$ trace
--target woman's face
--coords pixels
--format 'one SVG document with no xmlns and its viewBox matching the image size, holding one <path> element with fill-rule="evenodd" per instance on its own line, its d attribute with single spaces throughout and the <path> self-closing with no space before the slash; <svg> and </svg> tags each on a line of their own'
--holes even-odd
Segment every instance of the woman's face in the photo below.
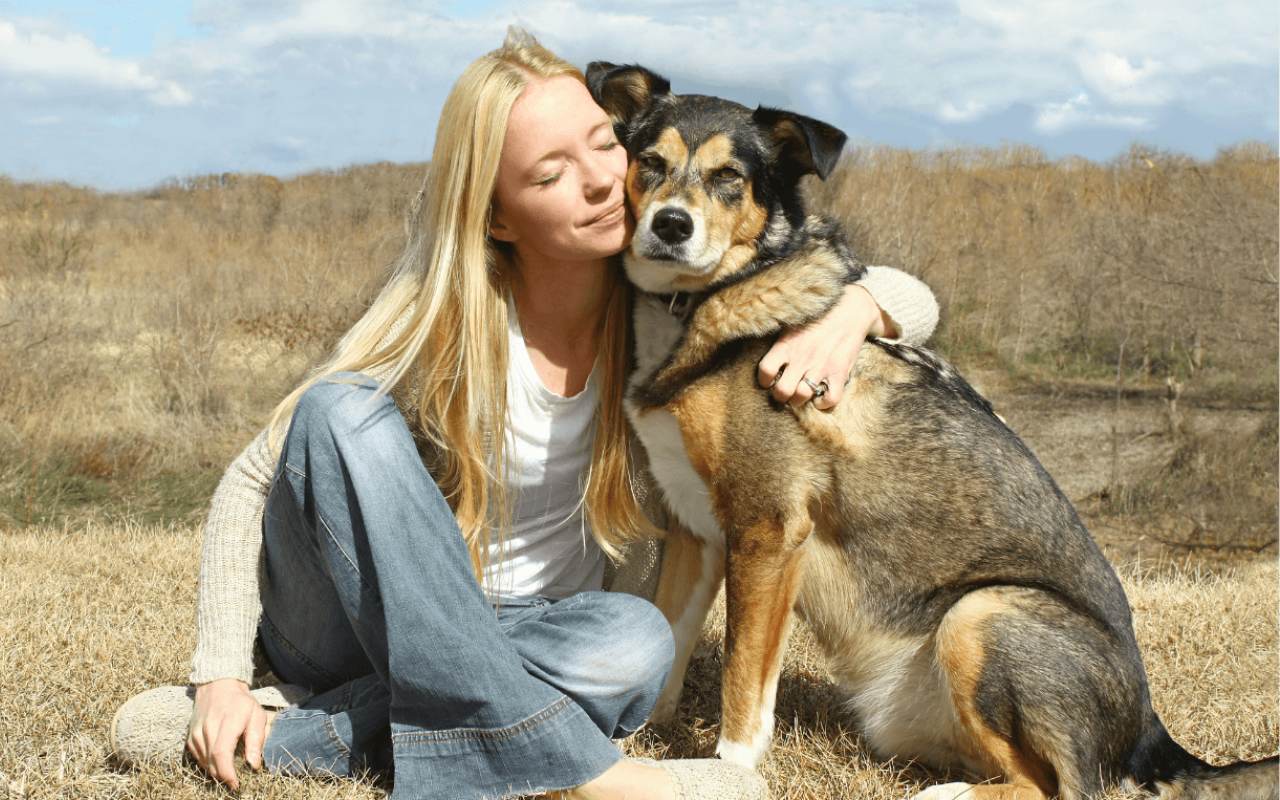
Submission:
<svg viewBox="0 0 1280 800">
<path fill-rule="evenodd" d="M 510 111 L 498 172 L 491 232 L 495 238 L 513 243 L 524 259 L 537 255 L 547 260 L 568 261 L 594 260 L 617 254 L 628 244 L 635 224 L 625 204 L 624 185 L 627 163 L 626 150 L 616 139 L 608 114 L 594 102 L 584 84 L 569 75 L 554 78 L 531 80 Z"/>
</svg>

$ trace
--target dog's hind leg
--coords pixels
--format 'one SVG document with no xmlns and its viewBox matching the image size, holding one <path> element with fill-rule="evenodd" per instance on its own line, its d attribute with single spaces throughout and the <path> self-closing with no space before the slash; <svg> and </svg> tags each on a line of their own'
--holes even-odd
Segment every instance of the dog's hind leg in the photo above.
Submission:
<svg viewBox="0 0 1280 800">
<path fill-rule="evenodd" d="M 672 517 L 665 542 L 663 560 L 654 601 L 672 626 L 675 640 L 675 657 L 670 674 L 650 716 L 652 723 L 668 722 L 674 717 L 681 695 L 688 664 L 699 641 L 706 617 L 723 581 L 725 557 L 722 545 L 698 539 Z"/>
<path fill-rule="evenodd" d="M 773 731 L 773 714 L 779 675 L 792 622 L 792 611 L 799 593 L 805 549 L 801 546 L 813 531 L 812 519 L 802 514 L 789 515 L 780 510 L 777 517 L 738 527 L 729 536 L 726 582 L 726 633 L 722 695 L 722 728 L 716 752 L 723 758 L 753 769 L 767 749 Z"/>
<path fill-rule="evenodd" d="M 1145 694 L 1140 662 L 1124 638 L 1087 615 L 1067 605 L 1051 592 L 1021 587 L 997 586 L 971 591 L 948 611 L 937 631 L 935 652 L 964 735 L 962 744 L 976 763 L 985 765 L 987 776 L 1004 782 L 935 786 L 916 796 L 920 800 L 962 797 L 978 800 L 1039 800 L 1056 795 L 1066 800 L 1100 794 L 1119 757 L 1123 758 L 1141 725 Z"/>
</svg>

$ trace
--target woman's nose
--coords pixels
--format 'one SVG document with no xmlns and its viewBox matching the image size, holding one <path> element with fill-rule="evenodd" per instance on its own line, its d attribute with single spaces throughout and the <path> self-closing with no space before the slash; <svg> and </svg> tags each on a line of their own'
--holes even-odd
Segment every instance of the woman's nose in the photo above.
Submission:
<svg viewBox="0 0 1280 800">
<path fill-rule="evenodd" d="M 596 159 L 588 160 L 588 166 L 584 171 L 583 187 L 585 195 L 590 198 L 603 194 L 607 195 L 612 192 L 612 187 L 617 178 L 604 164 L 600 163 Z"/>
</svg>

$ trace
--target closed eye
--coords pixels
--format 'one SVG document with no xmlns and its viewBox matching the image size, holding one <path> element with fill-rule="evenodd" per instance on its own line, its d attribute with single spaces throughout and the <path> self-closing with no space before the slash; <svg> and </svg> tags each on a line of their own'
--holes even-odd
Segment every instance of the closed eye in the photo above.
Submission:
<svg viewBox="0 0 1280 800">
<path fill-rule="evenodd" d="M 666 165 L 664 160 L 660 157 L 651 153 L 645 153 L 640 156 L 638 160 L 641 167 L 656 172 L 665 172 Z"/>
</svg>

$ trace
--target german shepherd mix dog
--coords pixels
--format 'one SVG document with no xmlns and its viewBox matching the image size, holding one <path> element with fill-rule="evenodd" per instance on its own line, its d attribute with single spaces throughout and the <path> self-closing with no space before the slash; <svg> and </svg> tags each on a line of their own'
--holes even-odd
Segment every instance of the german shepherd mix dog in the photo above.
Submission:
<svg viewBox="0 0 1280 800">
<path fill-rule="evenodd" d="M 669 537 L 657 600 L 677 631 L 678 660 L 655 716 L 673 713 L 688 660 L 722 576 L 726 580 L 727 626 L 719 755 L 754 768 L 769 744 L 779 672 L 794 607 L 812 628 L 873 750 L 1004 782 L 933 786 L 916 798 L 1080 798 L 1121 782 L 1180 798 L 1277 798 L 1277 759 L 1212 768 L 1173 741 L 1152 707 L 1127 601 L 1115 573 L 1054 481 L 985 400 L 947 363 L 924 349 L 876 341 L 862 348 L 846 397 L 831 411 L 780 404 L 756 384 L 757 364 L 780 330 L 819 319 L 863 271 L 832 222 L 806 214 L 798 188 L 804 174 L 829 175 L 847 137 L 831 125 L 797 114 L 700 95 L 673 95 L 666 80 L 643 67 L 593 62 L 587 69 L 588 88 L 610 115 L 630 158 L 625 190 L 637 223 L 624 268 L 638 290 L 634 310 L 635 361 L 625 405 L 669 508 L 688 534 Z"/>
</svg>

